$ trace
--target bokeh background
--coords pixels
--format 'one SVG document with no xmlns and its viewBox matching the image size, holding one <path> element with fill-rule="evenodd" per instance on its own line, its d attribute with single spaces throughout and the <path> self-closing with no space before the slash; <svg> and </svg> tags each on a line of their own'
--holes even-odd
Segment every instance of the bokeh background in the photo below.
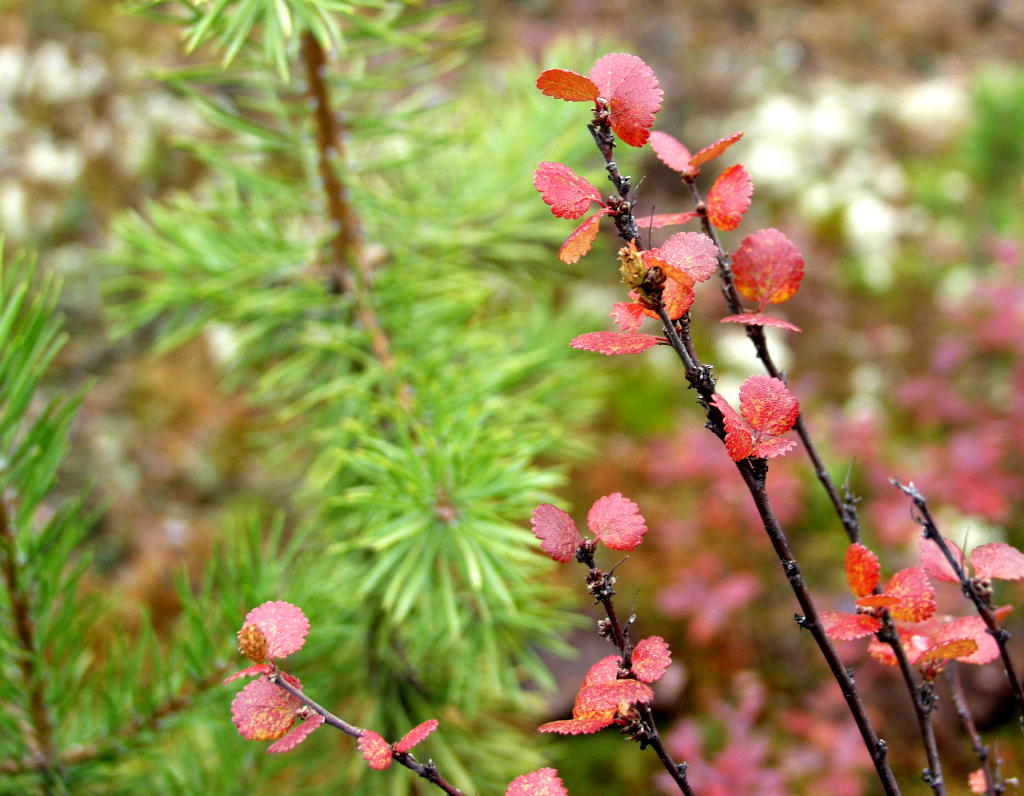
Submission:
<svg viewBox="0 0 1024 796">
<path fill-rule="evenodd" d="M 777 226 L 799 245 L 808 264 L 803 288 L 783 313 L 806 333 L 770 335 L 834 473 L 859 495 L 865 535 L 889 573 L 914 561 L 917 531 L 906 502 L 887 482 L 890 475 L 913 480 L 929 495 L 948 536 L 974 544 L 997 540 L 1024 544 L 1024 284 L 1020 279 L 1024 189 L 1024 5 L 1009 0 L 816 2 L 741 0 L 566 2 L 480 2 L 467 7 L 481 31 L 446 90 L 543 61 L 549 47 L 570 37 L 588 60 L 557 65 L 583 72 L 611 47 L 641 55 L 660 77 L 666 101 L 655 125 L 695 148 L 739 129 L 746 135 L 726 159 L 744 164 L 754 179 L 754 203 L 739 232 L 724 235 L 728 249 L 758 227 Z M 260 464 L 255 410 L 219 376 L 223 346 L 213 333 L 156 357 L 146 329 L 113 342 L 108 334 L 103 252 L 110 244 L 110 221 L 122 211 L 205 183 L 208 168 L 178 142 L 213 134 L 192 103 L 156 79 L 162 71 L 189 63 L 176 31 L 120 12 L 104 0 L 22 0 L 0 9 L 0 224 L 7 249 L 34 248 L 44 269 L 64 275 L 63 308 L 71 334 L 50 388 L 61 391 L 89 385 L 59 489 L 71 496 L 86 486 L 99 517 L 92 537 L 97 556 L 85 587 L 117 595 L 129 626 L 139 603 L 149 608 L 158 628 L 173 621 L 179 606 L 172 583 L 178 563 L 203 567 L 224 516 L 241 505 L 271 506 L 286 499 L 287 484 Z M 653 531 L 620 571 L 621 600 L 637 611 L 644 634 L 660 633 L 677 657 L 655 703 L 675 753 L 691 762 L 693 782 L 701 794 L 866 794 L 867 761 L 834 686 L 795 664 L 809 649 L 792 627 L 792 602 L 730 465 L 690 404 L 668 357 L 593 362 L 614 375 L 587 441 L 592 456 L 576 466 L 567 492 L 579 515 L 598 496 L 618 490 L 638 501 Z M 845 538 L 800 454 L 771 465 L 770 491 L 825 608 L 849 608 L 840 560 Z M 574 793 L 593 793 L 611 778 L 622 793 L 646 792 L 654 768 L 611 732 L 593 738 L 561 740 L 544 748 Z M 1024 775 L 1024 755 L 1001 673 L 993 666 L 965 669 L 979 726 L 995 741 L 1007 775 Z M 716 289 L 706 286 L 694 310 L 704 358 L 719 364 L 720 391 L 729 396 L 756 367 L 741 329 L 720 328 Z M 914 721 L 893 672 L 867 660 L 862 644 L 842 646 L 886 738 L 914 739 Z M 615 243 L 609 236 L 569 279 L 560 271 L 564 303 L 591 315 L 594 329 L 608 328 L 607 311 L 618 297 L 609 267 Z M 620 153 L 624 171 L 643 178 L 640 201 L 660 213 L 686 209 L 678 180 L 645 150 Z M 943 691 L 938 721 L 952 792 L 961 792 L 973 762 Z M 564 693 L 550 702 L 552 717 L 562 715 L 588 663 L 607 651 L 583 629 L 571 642 L 584 651 L 577 660 L 551 659 Z M 922 766 L 916 743 L 891 743 L 896 767 L 910 781 Z M 998 587 L 998 601 L 1019 604 L 1024 591 L 1012 584 Z M 953 611 L 957 590 L 939 586 L 943 602 Z M 599 171 L 597 162 L 569 164 L 583 173 Z M 1011 617 L 1016 642 L 1024 638 L 1024 623 Z"/>
</svg>

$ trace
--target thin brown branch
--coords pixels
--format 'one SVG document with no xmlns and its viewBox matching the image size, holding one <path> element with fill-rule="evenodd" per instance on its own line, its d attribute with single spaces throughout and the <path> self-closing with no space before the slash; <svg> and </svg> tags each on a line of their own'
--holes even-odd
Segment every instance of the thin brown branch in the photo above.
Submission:
<svg viewBox="0 0 1024 796">
<path fill-rule="evenodd" d="M 1005 789 L 1001 784 L 996 782 L 994 775 L 991 756 L 991 748 L 983 742 L 969 709 L 964 691 L 959 669 L 959 664 L 951 661 L 946 670 L 946 677 L 949 683 L 952 696 L 958 717 L 964 730 L 971 742 L 973 750 L 978 758 L 985 776 L 986 796 L 1001 796 Z"/>
<path fill-rule="evenodd" d="M 364 730 L 348 723 L 310 698 L 301 691 L 290 684 L 277 671 L 267 676 L 269 680 L 315 712 L 324 717 L 325 723 L 356 739 L 363 735 Z M 451 796 L 466 796 L 463 792 L 445 780 L 439 773 L 432 759 L 420 764 L 411 753 L 391 753 L 394 760 L 430 782 Z"/>
<path fill-rule="evenodd" d="M 937 526 L 929 510 L 926 499 L 913 483 L 903 484 L 896 479 L 891 479 L 891 483 L 910 497 L 917 512 L 914 516 L 915 521 L 923 527 L 923 535 L 936 543 L 958 579 L 964 594 L 974 605 L 977 612 L 984 622 L 990 635 L 995 639 L 1006 676 L 1021 716 L 1021 726 L 1024 730 L 1024 688 L 1011 659 L 1008 646 L 1009 632 L 1000 626 L 992 606 L 980 596 L 958 560 L 953 554 Z"/>
</svg>

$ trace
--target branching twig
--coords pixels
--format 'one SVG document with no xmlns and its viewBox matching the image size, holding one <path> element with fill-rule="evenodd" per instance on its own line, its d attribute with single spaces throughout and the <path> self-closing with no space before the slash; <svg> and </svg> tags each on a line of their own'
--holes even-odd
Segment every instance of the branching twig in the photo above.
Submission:
<svg viewBox="0 0 1024 796">
<path fill-rule="evenodd" d="M 991 756 L 991 748 L 983 742 L 969 709 L 964 692 L 958 664 L 951 661 L 946 670 L 946 676 L 949 683 L 955 707 L 961 723 L 971 742 L 972 747 L 980 762 L 985 778 L 986 796 L 1001 796 L 1005 789 L 1001 783 L 997 783 L 994 777 Z"/>
<path fill-rule="evenodd" d="M 277 671 L 267 676 L 269 680 L 306 706 L 323 717 L 326 723 L 354 738 L 359 739 L 365 731 L 350 724 L 320 705 L 293 686 Z M 410 753 L 393 753 L 394 760 L 435 785 L 450 796 L 466 796 L 463 792 L 448 782 L 441 776 L 432 760 L 421 763 Z"/>
<path fill-rule="evenodd" d="M 903 484 L 894 478 L 890 482 L 910 498 L 918 512 L 914 515 L 915 521 L 922 526 L 925 538 L 930 539 L 936 543 L 959 581 L 962 591 L 971 601 L 997 644 L 1005 672 L 1021 716 L 1021 725 L 1024 730 L 1024 688 L 1012 662 L 1008 648 L 1009 632 L 1001 627 L 990 604 L 980 596 L 958 560 L 952 553 L 936 525 L 923 495 L 912 483 Z"/>
</svg>

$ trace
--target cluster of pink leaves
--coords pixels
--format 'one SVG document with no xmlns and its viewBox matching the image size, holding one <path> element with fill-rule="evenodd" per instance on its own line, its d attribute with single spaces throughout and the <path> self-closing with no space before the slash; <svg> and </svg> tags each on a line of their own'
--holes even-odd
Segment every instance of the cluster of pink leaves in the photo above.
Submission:
<svg viewBox="0 0 1024 796">
<path fill-rule="evenodd" d="M 847 551 L 845 565 L 847 579 L 858 609 L 857 613 L 822 611 L 822 619 L 828 636 L 838 640 L 854 640 L 878 633 L 882 629 L 881 610 L 887 610 L 894 621 L 909 662 L 919 667 L 928 678 L 936 676 L 950 659 L 978 665 L 990 662 L 999 657 L 999 650 L 984 621 L 978 616 L 955 617 L 937 614 L 936 594 L 928 578 L 959 583 L 950 566 L 933 541 L 923 538 L 920 544 L 921 564 L 898 571 L 883 589 L 879 588 L 880 566 L 876 555 L 862 544 L 851 544 Z M 1015 548 L 1002 543 L 994 543 L 977 547 L 970 558 L 975 578 L 1024 579 L 1024 556 Z M 875 637 L 868 646 L 870 654 L 885 665 L 896 665 L 896 659 L 891 647 Z M 997 617 L 1006 616 L 1010 607 L 996 610 Z M 963 562 L 962 554 L 953 542 L 948 543 Z"/>
<path fill-rule="evenodd" d="M 722 395 L 715 393 L 711 402 L 722 414 L 726 433 L 725 442 L 728 453 L 735 462 L 751 456 L 762 458 L 772 458 L 783 455 L 793 449 L 797 443 L 793 440 L 782 439 L 780 435 L 790 431 L 799 416 L 799 401 L 780 379 L 759 375 L 747 378 L 740 387 L 740 413 L 735 412 Z"/>
<path fill-rule="evenodd" d="M 637 504 L 617 492 L 595 500 L 588 513 L 587 524 L 596 539 L 612 550 L 626 551 L 634 549 L 642 542 L 647 526 Z M 541 504 L 533 512 L 531 522 L 534 535 L 540 540 L 542 551 L 556 561 L 563 563 L 570 561 L 584 540 L 572 518 L 564 511 L 549 504 Z"/>
</svg>

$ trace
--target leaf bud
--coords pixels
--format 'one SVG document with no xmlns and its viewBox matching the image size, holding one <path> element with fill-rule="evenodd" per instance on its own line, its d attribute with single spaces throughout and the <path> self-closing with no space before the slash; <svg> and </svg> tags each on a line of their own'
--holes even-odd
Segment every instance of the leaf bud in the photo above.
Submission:
<svg viewBox="0 0 1024 796">
<path fill-rule="evenodd" d="M 256 624 L 246 623 L 237 633 L 240 653 L 257 664 L 266 662 L 268 655 L 268 645 L 266 637 L 261 629 Z"/>
</svg>

